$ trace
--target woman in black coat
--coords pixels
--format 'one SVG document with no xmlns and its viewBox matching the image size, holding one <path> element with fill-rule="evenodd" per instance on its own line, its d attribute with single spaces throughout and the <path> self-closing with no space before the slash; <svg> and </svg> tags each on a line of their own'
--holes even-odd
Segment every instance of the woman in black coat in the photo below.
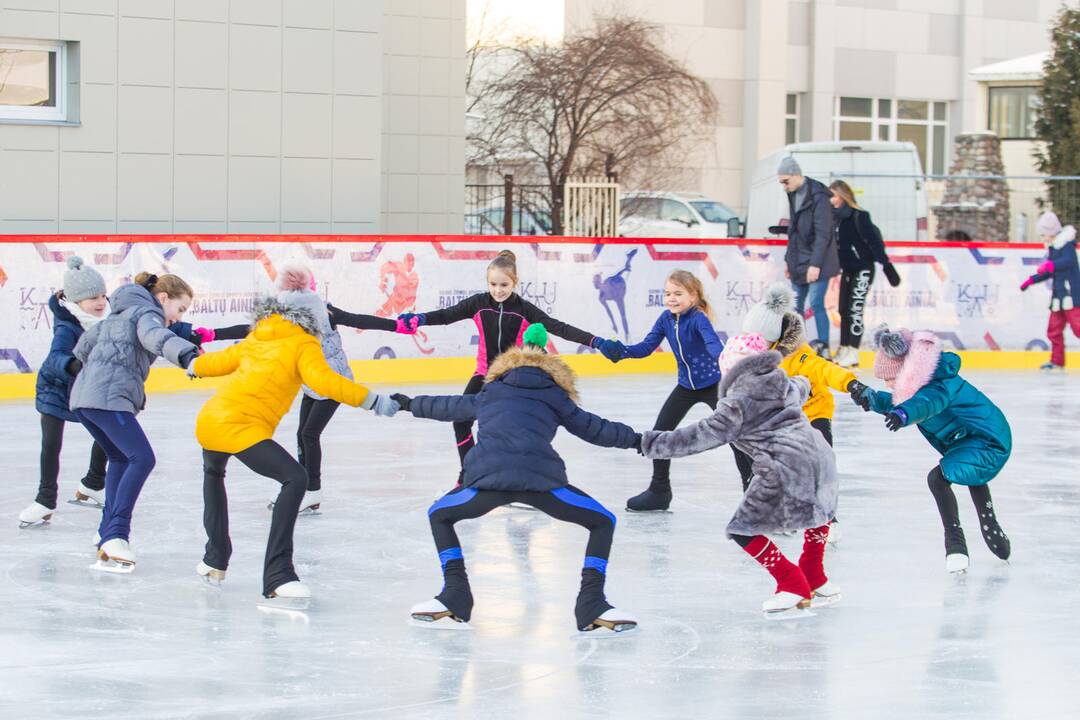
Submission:
<svg viewBox="0 0 1080 720">
<path fill-rule="evenodd" d="M 882 264 L 884 273 L 893 287 L 898 286 L 900 278 L 888 258 L 880 232 L 873 223 L 869 213 L 859 206 L 849 185 L 841 180 L 835 180 L 830 186 L 839 259 L 842 272 L 840 288 L 839 307 L 841 318 L 840 347 L 833 362 L 845 367 L 857 367 L 860 347 L 865 328 L 864 311 L 875 276 L 875 263 Z"/>
</svg>

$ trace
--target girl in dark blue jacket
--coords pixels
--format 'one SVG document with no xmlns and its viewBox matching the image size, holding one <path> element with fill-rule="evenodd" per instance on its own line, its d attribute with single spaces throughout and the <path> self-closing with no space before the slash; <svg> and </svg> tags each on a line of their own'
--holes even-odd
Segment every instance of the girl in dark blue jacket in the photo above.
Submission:
<svg viewBox="0 0 1080 720">
<path fill-rule="evenodd" d="M 71 353 L 83 332 L 108 314 L 108 304 L 104 279 L 96 270 L 84 265 L 81 258 L 72 255 L 67 261 L 68 270 L 65 274 L 63 289 L 48 298 L 48 307 L 53 317 L 53 339 L 48 353 L 39 369 L 36 382 L 35 405 L 41 417 L 42 438 L 39 487 L 35 501 L 19 514 L 20 527 L 47 522 L 57 507 L 59 462 L 65 422 L 79 422 L 69 408 L 70 389 L 81 366 Z M 91 451 L 90 466 L 75 493 L 75 502 L 100 506 L 104 503 L 104 489 L 107 460 L 104 450 L 94 441 Z"/>
<path fill-rule="evenodd" d="M 713 410 L 717 407 L 720 376 L 718 361 L 723 345 L 712 326 L 709 306 L 701 281 L 689 271 L 675 270 L 667 279 L 664 290 L 665 304 L 668 309 L 661 314 L 648 334 L 641 342 L 628 347 L 617 341 L 605 340 L 600 343 L 600 351 L 613 362 L 626 358 L 644 358 L 653 353 L 665 337 L 676 360 L 678 371 L 678 382 L 661 409 L 653 429 L 659 431 L 675 430 L 695 404 L 703 403 Z M 668 510 L 672 497 L 670 478 L 670 460 L 654 460 L 652 478 L 648 489 L 627 501 L 627 509 L 638 512 Z"/>
<path fill-rule="evenodd" d="M 1080 338 L 1080 265 L 1077 258 L 1077 230 L 1071 225 L 1063 227 L 1054 212 L 1046 212 L 1039 219 L 1036 225 L 1037 230 L 1047 246 L 1048 252 L 1047 259 L 1037 267 L 1036 273 L 1021 283 L 1020 290 L 1025 291 L 1033 284 L 1051 280 L 1050 315 L 1047 332 L 1051 345 L 1051 360 L 1041 366 L 1042 370 L 1064 370 L 1066 356 L 1065 349 L 1064 330 L 1068 326 L 1076 336 Z"/>
<path fill-rule="evenodd" d="M 453 526 L 460 520 L 478 518 L 499 507 L 515 502 L 527 504 L 557 519 L 582 526 L 590 531 L 575 614 L 579 631 L 600 630 L 619 632 L 636 628 L 636 619 L 606 603 L 604 583 L 616 517 L 593 498 L 569 484 L 564 462 L 550 445 L 560 425 L 587 442 L 604 447 L 639 448 L 641 436 L 627 425 L 603 419 L 578 407 L 573 371 L 557 357 L 546 355 L 547 333 L 542 324 L 531 324 L 523 336 L 524 347 L 506 350 L 490 366 L 483 389 L 477 394 L 410 397 L 394 395 L 403 410 L 411 411 L 414 416 L 454 422 L 479 421 L 479 441 L 464 459 L 463 484 L 435 502 L 427 512 L 443 570 L 444 588 L 433 600 L 412 607 L 412 617 L 420 622 L 469 622 L 473 603 L 460 543 Z"/>
</svg>

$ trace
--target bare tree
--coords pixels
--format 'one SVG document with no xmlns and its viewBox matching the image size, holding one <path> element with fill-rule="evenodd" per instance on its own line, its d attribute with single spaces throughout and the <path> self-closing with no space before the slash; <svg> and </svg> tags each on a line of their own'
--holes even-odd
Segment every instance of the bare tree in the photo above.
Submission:
<svg viewBox="0 0 1080 720">
<path fill-rule="evenodd" d="M 505 73 L 486 82 L 475 106 L 482 117 L 471 134 L 472 162 L 504 167 L 528 164 L 537 166 L 544 181 L 553 234 L 562 234 L 563 186 L 574 177 L 603 174 L 610 166 L 640 176 L 646 168 L 673 167 L 672 154 L 703 138 L 714 123 L 718 104 L 708 84 L 695 76 L 659 46 L 657 27 L 635 17 L 600 18 L 591 30 L 566 38 L 561 45 L 531 43 L 501 49 L 510 59 Z"/>
</svg>

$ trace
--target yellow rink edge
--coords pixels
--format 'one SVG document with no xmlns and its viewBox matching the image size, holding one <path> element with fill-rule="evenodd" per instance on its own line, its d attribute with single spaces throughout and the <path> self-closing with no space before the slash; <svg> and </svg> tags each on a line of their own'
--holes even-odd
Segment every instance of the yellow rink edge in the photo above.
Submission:
<svg viewBox="0 0 1080 720">
<path fill-rule="evenodd" d="M 433 383 L 465 383 L 475 369 L 475 357 L 451 357 L 447 358 L 412 358 L 351 361 L 351 366 L 359 382 L 376 385 L 413 385 Z M 580 376 L 604 376 L 661 373 L 672 375 L 676 372 L 674 354 L 663 352 L 638 360 L 626 360 L 615 365 L 597 353 L 561 356 Z M 960 351 L 963 370 L 1035 370 L 1049 359 L 1046 351 Z M 217 387 L 223 382 L 221 378 L 190 380 L 181 369 L 170 367 L 154 367 L 145 385 L 149 394 L 203 390 Z M 0 373 L 0 400 L 34 398 L 36 373 Z M 860 355 L 860 371 L 870 371 L 873 363 L 873 351 L 862 351 Z M 1074 369 L 1080 367 L 1080 351 L 1067 353 L 1067 367 Z"/>
</svg>

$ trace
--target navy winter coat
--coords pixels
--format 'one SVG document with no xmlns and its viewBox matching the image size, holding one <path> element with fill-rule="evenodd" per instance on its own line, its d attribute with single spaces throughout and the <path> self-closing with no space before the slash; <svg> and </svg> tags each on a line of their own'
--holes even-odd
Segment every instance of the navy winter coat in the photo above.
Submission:
<svg viewBox="0 0 1080 720">
<path fill-rule="evenodd" d="M 1048 259 L 1054 263 L 1053 273 L 1043 273 L 1030 276 L 1033 282 L 1038 283 L 1048 279 L 1052 281 L 1050 310 L 1059 311 L 1080 307 L 1080 265 L 1077 258 L 1077 250 L 1076 233 L 1072 226 L 1067 226 L 1057 237 L 1048 250 Z"/>
<path fill-rule="evenodd" d="M 74 358 L 73 350 L 85 330 L 71 312 L 61 304 L 57 295 L 51 295 L 48 301 L 48 306 L 53 315 L 53 338 L 48 354 L 40 366 L 36 381 L 35 407 L 39 413 L 47 414 L 68 422 L 79 422 L 69 408 L 69 402 L 71 387 L 76 378 L 67 371 L 67 364 Z"/>
<path fill-rule="evenodd" d="M 651 330 L 641 342 L 627 347 L 625 357 L 644 358 L 654 352 L 662 340 L 666 338 L 669 346 L 676 358 L 678 371 L 678 384 L 688 389 L 697 390 L 713 386 L 719 382 L 721 374 L 717 362 L 723 347 L 707 315 L 695 307 L 680 316 L 666 310 L 659 316 Z"/>
<path fill-rule="evenodd" d="M 833 225 L 833 209 L 829 201 L 832 192 L 820 182 L 811 178 L 805 178 L 804 182 L 807 188 L 806 195 L 800 207 L 795 207 L 796 193 L 788 193 L 790 221 L 788 228 L 788 243 L 785 258 L 791 280 L 796 283 L 805 284 L 808 267 L 813 266 L 820 268 L 819 281 L 841 274 L 836 240 Z"/>
<path fill-rule="evenodd" d="M 606 420 L 579 408 L 572 371 L 559 358 L 536 351 L 515 348 L 502 353 L 491 366 L 483 389 L 476 395 L 454 396 L 420 396 L 412 399 L 410 409 L 414 416 L 445 421 L 479 421 L 477 445 L 465 456 L 463 486 L 483 490 L 545 492 L 568 485 L 565 463 L 550 445 L 560 425 L 589 443 L 605 447 L 633 448 L 638 440 L 635 431 L 627 425 Z"/>
</svg>

